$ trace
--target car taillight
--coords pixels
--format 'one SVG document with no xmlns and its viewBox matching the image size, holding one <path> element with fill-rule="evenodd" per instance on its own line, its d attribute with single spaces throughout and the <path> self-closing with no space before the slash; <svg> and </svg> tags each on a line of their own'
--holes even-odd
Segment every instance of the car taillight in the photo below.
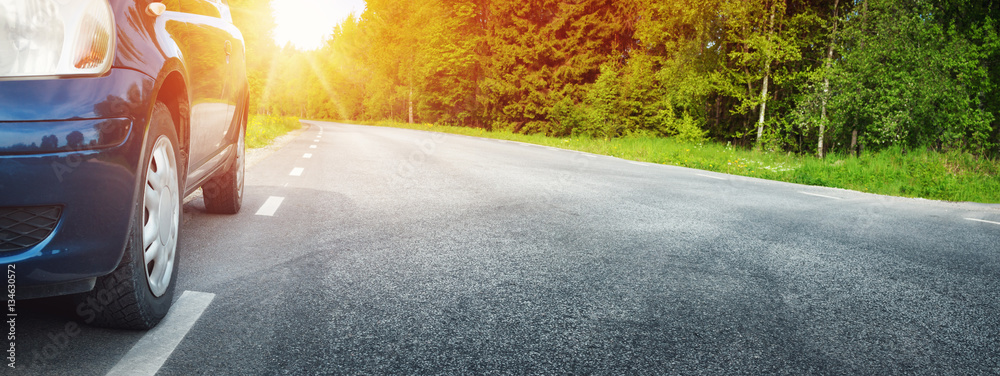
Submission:
<svg viewBox="0 0 1000 376">
<path fill-rule="evenodd" d="M 0 5 L 0 78 L 25 78 L 88 75 L 101 75 L 109 70 L 113 60 L 115 44 L 114 17 L 108 0 L 4 0 Z"/>
</svg>

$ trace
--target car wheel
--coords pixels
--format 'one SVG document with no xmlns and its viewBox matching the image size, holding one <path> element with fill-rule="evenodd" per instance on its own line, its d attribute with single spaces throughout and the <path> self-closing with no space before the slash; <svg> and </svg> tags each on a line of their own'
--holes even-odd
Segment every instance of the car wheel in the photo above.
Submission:
<svg viewBox="0 0 1000 376">
<path fill-rule="evenodd" d="M 232 161 L 230 161 L 230 167 L 208 181 L 202 187 L 205 206 L 208 212 L 219 214 L 235 214 L 239 212 L 242 202 L 244 186 L 245 156 L 245 127 L 240 127 L 240 131 L 238 136 L 237 149 Z"/>
<path fill-rule="evenodd" d="M 142 184 L 135 207 L 130 233 L 121 262 L 114 272 L 106 276 L 98 278 L 94 290 L 77 296 L 78 302 L 76 311 L 86 323 L 100 326 L 128 329 L 151 329 L 167 314 L 174 294 L 178 265 L 177 249 L 180 223 L 182 194 L 178 158 L 178 144 L 174 123 L 168 108 L 163 103 L 157 102 L 153 110 L 145 146 L 144 168 L 140 171 Z"/>
</svg>

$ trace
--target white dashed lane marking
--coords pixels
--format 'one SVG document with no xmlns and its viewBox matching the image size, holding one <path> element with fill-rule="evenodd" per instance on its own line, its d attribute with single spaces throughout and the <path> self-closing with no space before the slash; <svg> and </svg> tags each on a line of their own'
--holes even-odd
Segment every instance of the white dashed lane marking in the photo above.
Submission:
<svg viewBox="0 0 1000 376">
<path fill-rule="evenodd" d="M 260 208 L 255 215 L 264 216 L 273 216 L 274 214 L 280 206 L 284 199 L 284 197 L 270 196 Z"/>
<path fill-rule="evenodd" d="M 302 158 L 309 159 L 313 156 L 312 155 L 311 153 L 305 153 Z"/>
<path fill-rule="evenodd" d="M 979 222 L 983 223 L 987 223 L 996 225 L 1000 225 L 1000 222 L 997 222 L 979 219 L 971 218 L 965 218 L 966 220 Z"/>
<path fill-rule="evenodd" d="M 296 167 L 290 172 L 290 176 L 301 176 L 304 171 L 304 168 L 299 167 Z"/>
<path fill-rule="evenodd" d="M 722 180 L 728 180 L 728 179 L 721 177 L 704 174 L 696 174 L 696 175 L 713 179 Z"/>
<path fill-rule="evenodd" d="M 312 145 L 308 148 L 312 149 L 316 149 L 317 147 L 317 145 Z"/>
<path fill-rule="evenodd" d="M 831 199 L 841 200 L 843 198 L 818 194 L 805 192 L 800 191 L 799 193 L 812 196 L 821 197 Z"/>
<path fill-rule="evenodd" d="M 106 375 L 125 375 L 130 376 L 155 375 L 213 300 L 216 294 L 190 291 L 184 291 L 180 297 L 172 306 L 168 314 L 155 328 L 148 331 Z"/>
</svg>

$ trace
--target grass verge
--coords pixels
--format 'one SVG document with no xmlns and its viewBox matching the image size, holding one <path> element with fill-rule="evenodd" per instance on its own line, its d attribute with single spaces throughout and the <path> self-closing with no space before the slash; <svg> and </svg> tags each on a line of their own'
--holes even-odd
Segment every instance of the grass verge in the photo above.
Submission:
<svg viewBox="0 0 1000 376">
<path fill-rule="evenodd" d="M 502 131 L 489 132 L 481 129 L 427 124 L 405 124 L 389 122 L 365 123 L 372 125 L 433 131 L 530 143 L 617 157 L 630 160 L 673 165 L 751 177 L 811 185 L 840 188 L 885 195 L 952 201 L 964 201 L 986 203 L 1000 203 L 1000 166 L 997 161 L 956 152 L 945 153 L 922 150 L 905 152 L 897 147 L 874 153 L 866 153 L 859 157 L 834 154 L 822 159 L 811 156 L 749 150 L 723 145 L 715 142 L 687 143 L 668 138 L 634 137 L 603 139 L 580 137 L 553 138 L 542 135 L 525 135 Z"/>
<path fill-rule="evenodd" d="M 300 129 L 301 125 L 297 117 L 289 117 L 265 115 L 256 114 L 250 116 L 247 126 L 246 137 L 246 145 L 250 148 L 260 148 L 268 145 L 276 138 L 288 133 L 293 130 Z"/>
</svg>

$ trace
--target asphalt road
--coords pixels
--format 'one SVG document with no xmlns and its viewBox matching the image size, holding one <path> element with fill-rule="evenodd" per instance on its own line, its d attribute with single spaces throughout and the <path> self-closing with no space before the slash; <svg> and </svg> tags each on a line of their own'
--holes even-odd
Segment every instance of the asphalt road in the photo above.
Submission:
<svg viewBox="0 0 1000 376">
<path fill-rule="evenodd" d="M 199 199 L 185 205 L 178 290 L 215 294 L 174 349 L 157 350 L 164 359 L 157 375 L 468 374 L 873 374 L 1000 374 L 1000 210 L 997 206 L 892 198 L 849 191 L 780 183 L 669 166 L 654 165 L 518 143 L 418 131 L 314 122 L 309 129 L 248 171 L 243 212 L 234 216 L 208 215 Z M 16 374 L 103 375 L 124 360 L 140 342 L 163 342 L 144 333 L 92 328 L 76 322 L 57 300 L 21 302 Z"/>
</svg>

